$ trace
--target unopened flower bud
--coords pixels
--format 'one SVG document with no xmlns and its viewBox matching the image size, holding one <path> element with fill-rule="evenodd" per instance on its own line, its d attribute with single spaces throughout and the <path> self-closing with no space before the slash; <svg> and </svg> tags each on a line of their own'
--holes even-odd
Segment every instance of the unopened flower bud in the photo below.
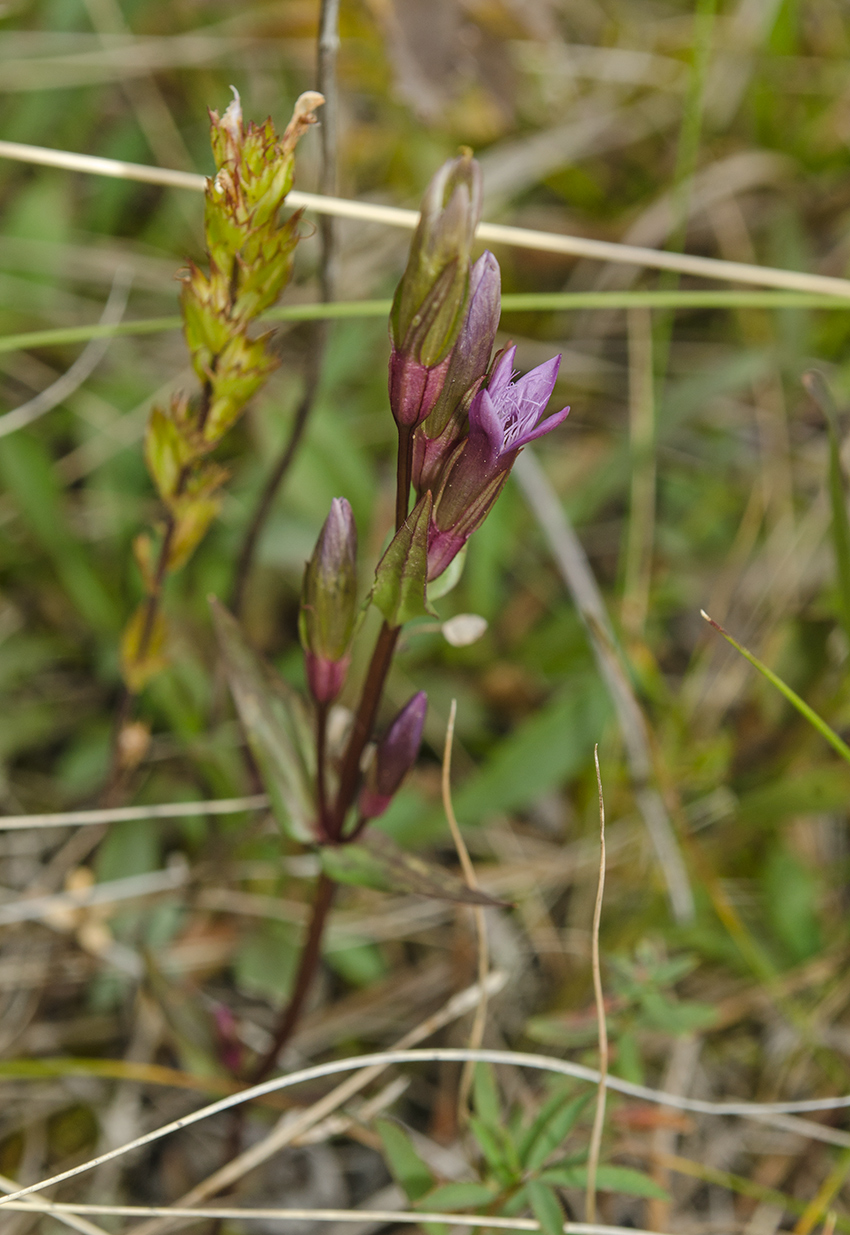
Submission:
<svg viewBox="0 0 850 1235">
<path fill-rule="evenodd" d="M 487 251 L 473 265 L 470 277 L 469 298 L 462 326 L 451 355 L 439 396 L 430 414 L 414 435 L 412 481 L 419 496 L 429 488 L 436 492 L 437 479 L 448 456 L 467 431 L 467 415 L 470 404 L 486 375 L 501 313 L 500 266 L 491 252 Z"/>
<path fill-rule="evenodd" d="M 481 172 L 468 150 L 442 166 L 430 183 L 423 199 L 420 220 L 413 238 L 407 267 L 397 289 L 390 319 L 390 332 L 393 351 L 390 366 L 390 402 L 397 423 L 410 427 L 420 423 L 431 411 L 440 393 L 449 355 L 459 332 L 468 292 L 470 252 L 480 214 L 481 198 Z"/>
<path fill-rule="evenodd" d="M 349 663 L 349 648 L 353 634 L 357 610 L 356 529 L 350 505 L 345 498 L 334 498 L 313 554 L 306 567 L 302 589 L 299 629 L 304 648 L 308 680 L 313 697 L 320 703 L 328 703 L 340 692 Z"/>
<path fill-rule="evenodd" d="M 359 807 L 362 817 L 366 819 L 376 818 L 385 812 L 404 778 L 415 762 L 419 751 L 427 709 L 427 694 L 418 691 L 408 702 L 395 718 L 379 744 L 367 774 L 366 782 L 360 794 Z"/>
</svg>

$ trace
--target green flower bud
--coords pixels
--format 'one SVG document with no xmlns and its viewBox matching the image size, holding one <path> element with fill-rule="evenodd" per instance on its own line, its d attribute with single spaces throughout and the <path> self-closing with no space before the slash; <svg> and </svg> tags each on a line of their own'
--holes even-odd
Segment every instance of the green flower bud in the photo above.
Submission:
<svg viewBox="0 0 850 1235">
<path fill-rule="evenodd" d="M 357 610 L 356 529 L 350 505 L 345 498 L 334 498 L 313 554 L 306 567 L 302 589 L 299 629 L 306 660 L 308 681 L 314 698 L 321 703 L 331 702 L 342 687 L 349 661 L 349 647 L 353 636 Z"/>
<path fill-rule="evenodd" d="M 458 157 L 444 164 L 431 181 L 423 198 L 420 220 L 413 238 L 407 267 L 395 295 L 390 321 L 391 338 L 394 352 L 408 354 L 413 361 L 428 368 L 435 366 L 447 356 L 459 331 L 468 290 L 470 254 L 481 208 L 481 171 L 467 148 Z"/>
</svg>

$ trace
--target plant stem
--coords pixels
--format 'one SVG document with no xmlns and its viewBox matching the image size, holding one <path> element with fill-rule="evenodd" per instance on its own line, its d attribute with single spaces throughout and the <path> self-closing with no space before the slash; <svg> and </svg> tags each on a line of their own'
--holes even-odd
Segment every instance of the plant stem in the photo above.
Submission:
<svg viewBox="0 0 850 1235">
<path fill-rule="evenodd" d="M 324 703 L 316 703 L 316 777 L 319 824 L 323 838 L 330 839 L 331 835 L 328 818 L 326 784 L 327 724 L 328 705 Z"/>
<path fill-rule="evenodd" d="M 333 819 L 334 838 L 340 838 L 346 814 L 353 800 L 360 771 L 360 760 L 373 726 L 401 627 L 391 627 L 384 621 L 378 637 L 366 677 L 361 698 L 343 760 Z"/>
<path fill-rule="evenodd" d="M 397 479 L 396 490 L 395 523 L 396 532 L 401 526 L 407 517 L 409 505 L 409 499 L 412 471 L 413 433 L 411 427 L 398 425 Z"/>
<path fill-rule="evenodd" d="M 251 1084 L 257 1084 L 266 1078 L 273 1069 L 280 1052 L 289 1039 L 298 1020 L 305 1000 L 313 981 L 320 957 L 323 932 L 338 884 L 321 872 L 316 885 L 308 934 L 304 945 L 293 990 L 271 1046 L 255 1067 L 249 1078 Z"/>
</svg>

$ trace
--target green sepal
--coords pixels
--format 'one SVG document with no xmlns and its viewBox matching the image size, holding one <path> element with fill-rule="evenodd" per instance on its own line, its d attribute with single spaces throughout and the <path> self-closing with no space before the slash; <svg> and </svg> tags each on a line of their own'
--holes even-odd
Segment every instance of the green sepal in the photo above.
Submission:
<svg viewBox="0 0 850 1235">
<path fill-rule="evenodd" d="M 432 498 L 429 491 L 419 501 L 392 540 L 377 567 L 371 599 L 391 627 L 397 627 L 416 617 L 436 616 L 435 611 L 429 606 L 426 593 L 428 534 L 431 514 Z"/>
<path fill-rule="evenodd" d="M 385 834 L 368 828 L 354 843 L 320 848 L 320 857 L 325 873 L 338 882 L 390 892 L 412 893 L 436 899 L 462 903 L 504 907 L 505 903 L 469 887 L 454 874 L 403 850 Z"/>
<path fill-rule="evenodd" d="M 154 407 L 149 418 L 145 436 L 144 449 L 146 464 L 162 500 L 169 505 L 175 496 L 183 469 L 192 458 L 192 450 L 172 418 L 159 407 Z"/>
<path fill-rule="evenodd" d="M 310 723 L 301 697 L 250 647 L 236 619 L 214 598 L 210 598 L 214 623 L 230 688 L 251 750 L 257 763 L 277 820 L 285 834 L 302 843 L 313 841 L 316 809 L 313 793 L 315 762 Z"/>
</svg>

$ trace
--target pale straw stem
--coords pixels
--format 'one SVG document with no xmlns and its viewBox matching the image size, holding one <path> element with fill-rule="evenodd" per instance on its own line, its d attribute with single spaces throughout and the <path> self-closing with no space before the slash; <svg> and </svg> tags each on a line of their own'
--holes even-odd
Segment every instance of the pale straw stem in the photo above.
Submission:
<svg viewBox="0 0 850 1235">
<path fill-rule="evenodd" d="M 703 277 L 759 286 L 820 293 L 847 299 L 850 295 L 850 280 L 731 261 L 663 251 L 645 247 L 490 223 L 480 223 L 476 237 L 484 242 L 671 271 Z M 204 191 L 207 178 L 198 174 L 0 140 L 0 157 L 68 170 L 198 191 Z M 337 217 L 384 224 L 414 230 L 420 217 L 417 211 L 373 203 L 361 202 L 293 190 L 286 197 L 290 206 Z"/>
<path fill-rule="evenodd" d="M 479 891 L 479 885 L 469 853 L 455 816 L 451 794 L 451 761 L 454 731 L 458 702 L 453 698 L 451 703 L 444 750 L 441 782 L 443 806 L 467 886 L 472 890 Z M 486 982 L 489 966 L 489 952 L 485 914 L 482 906 L 474 906 L 472 911 L 476 929 L 478 952 L 478 982 L 481 993 L 469 1035 L 469 1046 L 472 1050 L 481 1046 L 485 1029 L 488 1003 Z M 473 1077 L 474 1063 L 470 1061 L 465 1063 L 462 1071 L 458 1097 L 458 1117 L 461 1124 L 466 1121 L 468 1106 L 468 1099 Z"/>
<path fill-rule="evenodd" d="M 606 863 L 605 836 L 605 811 L 597 743 L 594 747 L 594 760 L 598 792 L 600 835 L 600 857 L 597 888 L 592 927 L 592 973 L 597 1019 L 599 1059 L 600 1064 L 596 1106 L 589 1149 L 585 1206 L 587 1223 L 594 1223 L 596 1216 L 596 1183 L 606 1106 L 606 1088 L 608 1069 L 608 1041 L 603 989 L 601 979 L 599 938 L 604 891 Z"/>
</svg>

